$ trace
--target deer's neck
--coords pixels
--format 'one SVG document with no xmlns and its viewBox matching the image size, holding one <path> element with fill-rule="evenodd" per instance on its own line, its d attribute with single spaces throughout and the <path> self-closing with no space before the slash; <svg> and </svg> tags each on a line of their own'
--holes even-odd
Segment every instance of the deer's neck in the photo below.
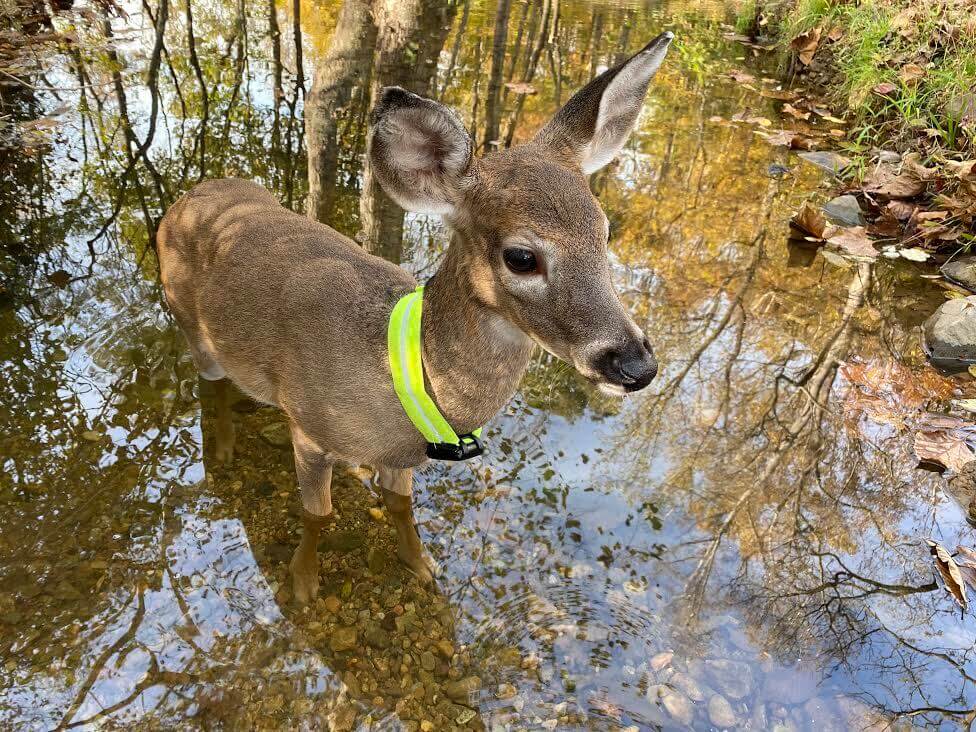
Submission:
<svg viewBox="0 0 976 732">
<path fill-rule="evenodd" d="M 457 245 L 452 245 L 445 256 L 444 262 L 434 278 L 425 288 L 422 327 L 424 365 L 432 396 L 446 419 L 460 435 L 483 425 L 503 407 L 515 391 L 531 356 L 533 345 L 529 338 L 495 311 L 476 299 L 462 254 Z"/>
</svg>

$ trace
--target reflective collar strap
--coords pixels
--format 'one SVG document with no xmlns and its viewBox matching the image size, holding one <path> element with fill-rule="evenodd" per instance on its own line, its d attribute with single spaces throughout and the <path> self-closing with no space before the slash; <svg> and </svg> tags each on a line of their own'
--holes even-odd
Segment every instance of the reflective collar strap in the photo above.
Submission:
<svg viewBox="0 0 976 732">
<path fill-rule="evenodd" d="M 459 445 L 461 440 L 442 415 L 425 389 L 422 355 L 421 327 L 423 295 L 423 286 L 418 286 L 414 291 L 402 297 L 392 311 L 388 331 L 388 352 L 394 388 L 407 415 L 428 443 Z M 473 431 L 475 436 L 480 435 L 481 429 Z"/>
</svg>

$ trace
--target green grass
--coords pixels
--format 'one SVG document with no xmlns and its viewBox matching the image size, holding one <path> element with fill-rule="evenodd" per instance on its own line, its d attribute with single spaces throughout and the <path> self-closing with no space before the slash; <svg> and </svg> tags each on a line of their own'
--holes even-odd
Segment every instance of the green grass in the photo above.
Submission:
<svg viewBox="0 0 976 732">
<path fill-rule="evenodd" d="M 842 105 L 852 113 L 858 128 L 852 130 L 856 143 L 869 144 L 885 140 L 907 143 L 921 138 L 950 149 L 972 148 L 976 129 L 964 130 L 948 111 L 963 98 L 973 94 L 976 77 L 976 28 L 972 20 L 973 8 L 962 0 L 863 0 L 858 3 L 835 0 L 797 0 L 793 2 L 770 0 L 762 9 L 771 18 L 770 27 L 785 45 L 797 35 L 819 26 L 824 35 L 835 26 L 844 32 L 838 42 L 829 44 L 822 40 L 818 58 L 829 62 L 839 73 L 827 89 L 834 103 Z M 902 80 L 898 73 L 906 63 L 915 63 L 925 68 L 925 76 L 915 84 Z M 881 96 L 873 90 L 885 81 L 895 85 L 895 91 Z M 743 24 L 755 14 L 755 8 L 745 7 L 739 17 Z"/>
</svg>

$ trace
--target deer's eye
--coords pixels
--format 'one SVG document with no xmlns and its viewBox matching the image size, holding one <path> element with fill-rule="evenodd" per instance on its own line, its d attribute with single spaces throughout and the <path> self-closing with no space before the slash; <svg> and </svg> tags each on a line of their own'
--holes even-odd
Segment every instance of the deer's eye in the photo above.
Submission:
<svg viewBox="0 0 976 732">
<path fill-rule="evenodd" d="M 506 265 L 512 272 L 520 274 L 527 274 L 537 272 L 538 265 L 535 253 L 528 249 L 519 247 L 512 247 L 504 250 L 503 255 L 503 259 Z"/>
</svg>

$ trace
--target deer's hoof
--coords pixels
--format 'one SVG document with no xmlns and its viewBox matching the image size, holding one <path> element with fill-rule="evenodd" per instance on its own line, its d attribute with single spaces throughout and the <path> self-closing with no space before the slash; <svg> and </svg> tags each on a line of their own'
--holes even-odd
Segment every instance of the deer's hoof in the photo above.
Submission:
<svg viewBox="0 0 976 732">
<path fill-rule="evenodd" d="M 292 578 L 294 600 L 297 605 L 306 606 L 317 598 L 319 591 L 319 582 L 317 566 L 311 568 L 297 552 L 290 564 L 290 571 Z"/>
<path fill-rule="evenodd" d="M 436 563 L 426 552 L 422 552 L 414 554 L 407 554 L 398 552 L 399 559 L 410 572 L 416 576 L 420 583 L 426 586 L 434 585 L 435 577 L 440 574 Z"/>
</svg>

